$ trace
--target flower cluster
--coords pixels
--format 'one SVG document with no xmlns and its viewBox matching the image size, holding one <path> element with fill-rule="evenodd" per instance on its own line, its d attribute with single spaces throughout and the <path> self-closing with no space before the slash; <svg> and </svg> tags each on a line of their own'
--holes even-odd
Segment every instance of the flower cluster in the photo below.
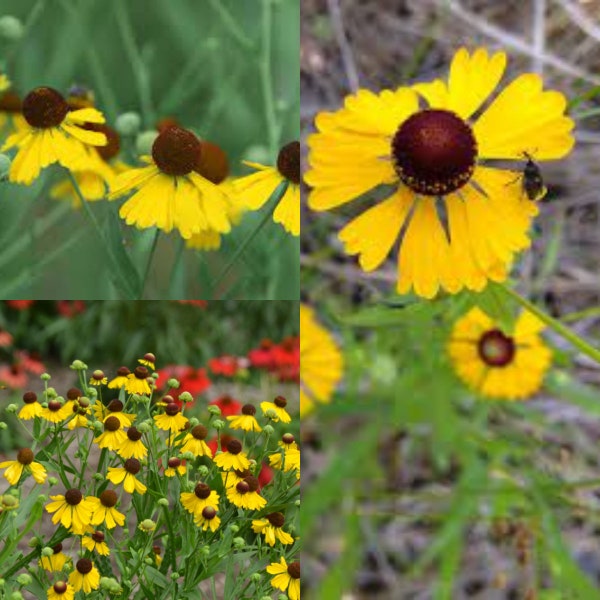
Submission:
<svg viewBox="0 0 600 600">
<path fill-rule="evenodd" d="M 178 403 L 173 394 L 181 385 L 172 372 L 160 394 L 157 390 L 156 356 L 147 352 L 132 368 L 123 366 L 110 376 L 99 370 L 91 371 L 79 360 L 70 366 L 79 376 L 79 387 L 72 387 L 62 396 L 49 385 L 50 376 L 42 373 L 43 392 L 26 391 L 21 405 L 8 407 L 34 438 L 30 446 L 19 449 L 13 459 L 0 462 L 0 468 L 10 487 L 0 498 L 0 537 L 9 545 L 23 537 L 45 513 L 52 522 L 54 533 L 39 533 L 31 542 L 32 552 L 27 555 L 2 556 L 4 583 L 16 582 L 18 589 L 44 589 L 49 600 L 66 600 L 98 590 L 123 597 L 157 597 L 170 587 L 173 598 L 195 590 L 201 581 L 225 570 L 231 553 L 240 552 L 239 590 L 253 590 L 258 598 L 274 588 L 286 592 L 291 600 L 300 598 L 300 572 L 296 529 L 299 501 L 300 451 L 293 434 L 286 430 L 292 420 L 285 397 L 278 396 L 269 402 L 237 404 L 234 414 L 223 415 L 217 401 L 190 415 L 191 392 L 179 390 Z M 263 572 L 244 578 L 243 569 L 263 560 Z"/>
</svg>

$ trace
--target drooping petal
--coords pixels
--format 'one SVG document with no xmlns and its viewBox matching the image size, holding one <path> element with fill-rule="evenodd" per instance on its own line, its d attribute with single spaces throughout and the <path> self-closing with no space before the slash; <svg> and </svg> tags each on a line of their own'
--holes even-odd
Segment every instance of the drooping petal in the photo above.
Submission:
<svg viewBox="0 0 600 600">
<path fill-rule="evenodd" d="M 273 217 L 273 221 L 282 225 L 286 231 L 295 236 L 299 236 L 300 232 L 300 188 L 298 185 L 290 184 L 287 190 L 274 211 Z"/>
</svg>

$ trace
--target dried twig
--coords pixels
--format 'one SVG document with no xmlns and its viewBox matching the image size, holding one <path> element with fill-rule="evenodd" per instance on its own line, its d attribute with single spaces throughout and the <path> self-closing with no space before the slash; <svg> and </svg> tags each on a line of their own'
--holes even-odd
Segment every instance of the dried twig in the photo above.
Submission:
<svg viewBox="0 0 600 600">
<path fill-rule="evenodd" d="M 348 81 L 349 87 L 352 91 L 356 91 L 359 87 L 359 79 L 352 49 L 347 38 L 343 22 L 339 0 L 327 0 L 328 9 L 337 43 L 339 47 L 344 68 L 345 73 Z"/>
</svg>

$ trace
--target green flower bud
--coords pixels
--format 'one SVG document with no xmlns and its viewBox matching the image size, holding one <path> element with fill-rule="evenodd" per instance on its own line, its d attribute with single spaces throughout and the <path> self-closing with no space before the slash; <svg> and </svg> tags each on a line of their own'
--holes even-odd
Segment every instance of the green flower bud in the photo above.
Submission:
<svg viewBox="0 0 600 600">
<path fill-rule="evenodd" d="M 23 35 L 24 31 L 24 27 L 22 23 L 18 18 L 11 15 L 5 15 L 0 18 L 0 36 L 11 41 L 18 41 Z"/>
<path fill-rule="evenodd" d="M 139 431 L 144 434 L 149 433 L 152 429 L 152 425 L 146 421 L 140 423 L 137 427 L 138 431 Z"/>
<path fill-rule="evenodd" d="M 237 537 L 233 538 L 232 543 L 235 549 L 240 550 L 244 549 L 246 544 L 244 538 L 240 537 Z"/>
<path fill-rule="evenodd" d="M 159 378 L 159 374 L 157 372 L 153 372 L 151 375 L 151 377 L 155 380 L 157 380 Z"/>
<path fill-rule="evenodd" d="M 209 468 L 205 465 L 200 465 L 198 468 L 198 472 L 201 478 L 203 479 L 207 477 L 209 473 Z"/>
<path fill-rule="evenodd" d="M 47 373 L 43 373 L 40 375 L 40 379 L 43 381 L 48 381 L 51 379 L 51 375 Z"/>
<path fill-rule="evenodd" d="M 18 407 L 19 408 L 17 404 L 9 404 L 6 408 L 6 412 L 14 414 L 18 411 Z"/>
<path fill-rule="evenodd" d="M 231 524 L 230 527 L 230 529 L 232 532 L 234 534 L 238 532 L 239 532 L 239 526 L 236 524 Z"/>
<path fill-rule="evenodd" d="M 30 584 L 32 580 L 32 576 L 27 573 L 20 573 L 16 578 L 17 583 L 21 586 L 26 586 Z"/>
<path fill-rule="evenodd" d="M 221 411 L 219 407 L 215 405 L 209 405 L 207 410 L 208 410 L 209 413 L 215 416 L 219 416 L 221 415 Z"/>
<path fill-rule="evenodd" d="M 189 451 L 188 451 L 181 453 L 181 458 L 185 460 L 194 460 L 195 457 L 193 453 Z"/>
<path fill-rule="evenodd" d="M 191 402 L 195 399 L 193 397 L 189 392 L 185 391 L 179 395 L 179 400 L 185 403 L 190 402 Z"/>
<path fill-rule="evenodd" d="M 23 600 L 23 596 L 20 591 L 16 591 L 12 592 L 10 596 L 9 595 L 9 600 Z"/>
<path fill-rule="evenodd" d="M 180 383 L 177 379 L 173 378 L 169 378 L 171 379 L 168 379 L 167 384 L 168 387 L 173 389 L 177 389 L 180 387 Z"/>
<path fill-rule="evenodd" d="M 39 537 L 35 536 L 33 536 L 28 542 L 28 546 L 31 548 L 35 548 L 41 545 L 42 541 Z"/>
<path fill-rule="evenodd" d="M 53 555 L 55 553 L 54 552 L 53 548 L 47 546 L 43 548 L 41 552 L 41 555 L 45 557 L 49 557 Z"/>
<path fill-rule="evenodd" d="M 169 503 L 168 499 L 164 498 L 160 498 L 157 502 L 159 506 L 166 507 L 170 506 L 169 505 Z"/>
<path fill-rule="evenodd" d="M 261 600 L 272 600 L 271 596 L 264 596 L 259 599 Z"/>
<path fill-rule="evenodd" d="M 200 555 L 209 556 L 210 552 L 210 547 L 208 546 L 202 546 L 199 550 Z"/>
<path fill-rule="evenodd" d="M 247 160 L 263 164 L 269 164 L 271 160 L 270 155 L 268 148 L 262 145 L 253 145 L 245 149 L 245 150 L 242 154 Z"/>
<path fill-rule="evenodd" d="M 97 393 L 94 387 L 89 387 L 85 389 L 85 393 L 89 396 L 95 398 L 97 397 Z"/>
<path fill-rule="evenodd" d="M 174 572 L 171 573 L 171 578 L 173 581 L 177 580 L 180 576 L 180 574 L 179 573 L 174 571 Z"/>
<path fill-rule="evenodd" d="M 43 393 L 47 399 L 55 399 L 58 397 L 58 393 L 56 392 L 55 388 L 51 387 L 48 387 Z"/>
<path fill-rule="evenodd" d="M 58 482 L 58 478 L 52 476 L 48 478 L 48 482 L 50 486 L 56 485 Z"/>
<path fill-rule="evenodd" d="M 94 480 L 101 482 L 105 479 L 102 473 L 101 473 L 98 472 L 93 475 Z"/>
<path fill-rule="evenodd" d="M 154 562 L 152 558 L 146 557 L 144 560 L 145 564 L 151 566 L 155 563 Z"/>
<path fill-rule="evenodd" d="M 151 519 L 144 519 L 139 525 L 139 529 L 145 533 L 149 533 L 155 530 L 156 528 L 156 523 Z M 160 503 L 160 500 L 165 500 L 164 498 L 159 500 Z M 168 500 L 167 502 L 167 507 L 168 505 Z"/>
<path fill-rule="evenodd" d="M 115 127 L 118 133 L 124 136 L 132 136 L 137 134 L 141 126 L 141 116 L 136 112 L 133 111 L 120 114 L 115 121 Z"/>
<path fill-rule="evenodd" d="M 262 576 L 260 573 L 256 572 L 252 574 L 250 578 L 254 583 L 257 583 L 261 581 L 262 580 Z"/>
<path fill-rule="evenodd" d="M 224 429 L 226 425 L 225 422 L 219 419 L 217 420 L 215 420 L 212 425 L 216 429 L 214 430 L 220 431 Z"/>
<path fill-rule="evenodd" d="M 136 140 L 136 150 L 139 154 L 144 155 L 150 154 L 152 149 L 153 144 L 158 134 L 158 132 L 154 130 L 149 131 L 145 131 L 138 134 Z"/>
<path fill-rule="evenodd" d="M 273 435 L 274 431 L 275 431 L 273 426 L 269 424 L 268 424 L 263 427 L 263 431 L 266 437 Z"/>
<path fill-rule="evenodd" d="M 277 412 L 274 409 L 270 408 L 265 412 L 265 416 L 269 419 L 273 420 L 278 418 Z"/>
<path fill-rule="evenodd" d="M 8 427 L 6 423 L 4 422 L 0 422 L 0 430 L 6 430 Z"/>
<path fill-rule="evenodd" d="M 93 423 L 92 421 L 92 426 L 95 431 L 100 432 L 100 433 L 104 431 L 104 424 L 100 421 L 94 421 Z"/>
<path fill-rule="evenodd" d="M 199 424 L 201 422 L 196 417 L 192 417 L 191 419 L 190 417 L 190 429 Z"/>
<path fill-rule="evenodd" d="M 295 504 L 296 507 L 300 507 L 301 503 L 301 500 L 299 499 L 297 499 L 294 504 Z"/>
<path fill-rule="evenodd" d="M 85 363 L 80 360 L 74 360 L 71 364 L 69 368 L 73 370 L 84 370 L 88 369 L 88 367 Z"/>
<path fill-rule="evenodd" d="M 11 165 L 11 161 L 10 157 L 5 154 L 0 154 L 0 181 L 7 181 L 9 172 Z"/>
<path fill-rule="evenodd" d="M 277 598 L 277 600 L 289 600 L 288 596 L 284 594 L 279 594 Z"/>
</svg>

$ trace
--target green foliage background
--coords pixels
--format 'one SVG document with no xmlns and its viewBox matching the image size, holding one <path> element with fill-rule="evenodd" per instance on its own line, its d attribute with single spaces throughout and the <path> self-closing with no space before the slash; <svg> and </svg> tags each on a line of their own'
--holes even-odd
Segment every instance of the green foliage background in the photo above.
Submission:
<svg viewBox="0 0 600 600">
<path fill-rule="evenodd" d="M 279 146 L 299 137 L 299 0 L 1 0 L 0 14 L 12 14 L 22 19 L 27 29 L 18 43 L 0 42 L 0 59 L 21 95 L 38 85 L 48 85 L 65 92 L 75 82 L 93 88 L 98 107 L 105 112 L 110 125 L 119 113 L 135 110 L 142 115 L 144 129 L 152 129 L 157 119 L 168 115 L 227 150 L 234 175 L 248 172 L 240 164 L 242 157 L 274 163 Z M 118 203 L 97 202 L 91 208 L 106 227 L 119 261 L 110 266 L 93 230 L 81 211 L 73 212 L 67 204 L 48 199 L 49 178 L 47 174 L 30 187 L 0 184 L 0 273 L 0 298 L 92 298 L 138 297 L 124 286 L 113 287 L 117 270 L 135 288 L 136 272 L 143 273 L 153 240 L 153 230 L 141 232 L 125 226 L 114 217 Z M 226 237 L 219 253 L 185 252 L 177 270 L 171 270 L 182 245 L 177 234 L 162 236 L 145 291 L 145 298 L 184 298 L 231 297 L 254 299 L 297 299 L 299 292 L 299 242 L 276 224 L 268 222 L 218 289 L 212 290 L 212 283 L 235 251 L 260 223 L 262 214 L 246 214 L 241 225 Z M 270 44 L 270 86 L 260 79 Z M 276 127 L 268 127 L 270 110 Z"/>
</svg>

